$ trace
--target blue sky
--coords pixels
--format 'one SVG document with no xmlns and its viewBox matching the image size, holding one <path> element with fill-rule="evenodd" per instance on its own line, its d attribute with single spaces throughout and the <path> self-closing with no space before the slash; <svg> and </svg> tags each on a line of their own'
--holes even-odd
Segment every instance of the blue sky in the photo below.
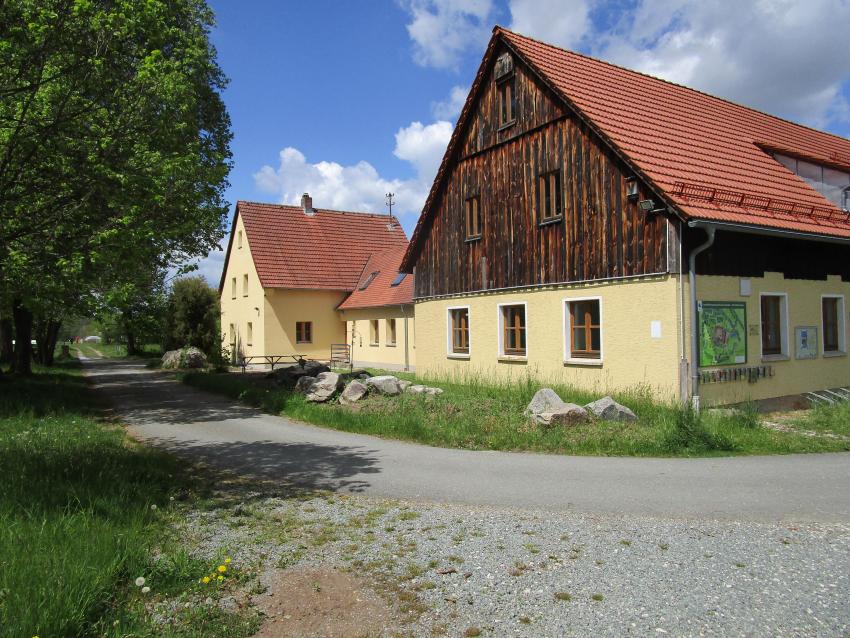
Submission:
<svg viewBox="0 0 850 638">
<path fill-rule="evenodd" d="M 221 65 L 231 82 L 224 96 L 232 118 L 234 165 L 227 194 L 232 207 L 238 199 L 293 203 L 304 190 L 310 191 L 317 207 L 381 211 L 386 190 L 397 192 L 397 214 L 410 234 L 494 24 L 498 23 L 535 37 L 691 86 L 846 136 L 850 135 L 850 62 L 845 41 L 850 29 L 850 0 L 775 0 L 769 3 L 742 3 L 729 0 L 396 0 L 360 2 L 245 0 L 209 0 L 219 23 L 212 35 Z M 218 251 L 200 263 L 200 272 L 217 285 L 224 256 Z"/>
</svg>

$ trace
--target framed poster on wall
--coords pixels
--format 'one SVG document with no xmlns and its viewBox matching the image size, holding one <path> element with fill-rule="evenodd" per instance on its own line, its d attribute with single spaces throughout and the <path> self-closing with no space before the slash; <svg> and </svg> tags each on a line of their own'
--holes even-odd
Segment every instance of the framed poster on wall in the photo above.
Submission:
<svg viewBox="0 0 850 638">
<path fill-rule="evenodd" d="M 699 347 L 699 366 L 704 367 L 743 364 L 747 362 L 747 325 L 746 302 L 698 301 Z"/>
<path fill-rule="evenodd" d="M 814 326 L 796 326 L 795 331 L 796 359 L 813 359 L 817 357 L 818 353 L 818 329 Z"/>
</svg>

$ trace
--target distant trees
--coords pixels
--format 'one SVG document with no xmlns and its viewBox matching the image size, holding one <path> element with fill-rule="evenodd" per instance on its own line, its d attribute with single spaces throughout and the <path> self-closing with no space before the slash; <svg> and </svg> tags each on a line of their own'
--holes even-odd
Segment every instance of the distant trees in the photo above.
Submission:
<svg viewBox="0 0 850 638">
<path fill-rule="evenodd" d="M 167 349 L 173 349 L 185 346 L 195 346 L 214 359 L 219 358 L 221 349 L 220 322 L 220 304 L 218 291 L 208 285 L 202 277 L 188 277 L 175 281 L 169 296 L 166 318 Z"/>
<path fill-rule="evenodd" d="M 0 357 L 7 356 L 8 333 L 15 332 L 16 348 L 12 358 L 13 369 L 24 374 L 30 370 L 30 337 L 39 339 L 39 352 L 52 352 L 62 319 L 70 315 L 89 315 L 107 308 L 120 308 L 128 338 L 139 332 L 138 317 L 153 314 L 136 304 L 159 303 L 154 299 L 132 298 L 152 271 L 159 273 L 212 250 L 223 236 L 228 204 L 222 199 L 230 167 L 230 122 L 220 94 L 226 83 L 208 36 L 214 17 L 203 0 L 18 0 L 0 3 Z"/>
</svg>

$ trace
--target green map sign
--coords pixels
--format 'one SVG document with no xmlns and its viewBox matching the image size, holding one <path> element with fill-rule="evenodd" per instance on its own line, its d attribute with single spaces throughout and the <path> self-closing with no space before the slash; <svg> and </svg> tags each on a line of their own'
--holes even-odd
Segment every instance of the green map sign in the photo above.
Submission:
<svg viewBox="0 0 850 638">
<path fill-rule="evenodd" d="M 746 363 L 747 341 L 746 304 L 741 302 L 716 302 L 702 301 L 698 303 L 699 325 L 699 365 L 703 367 L 741 364 Z"/>
</svg>

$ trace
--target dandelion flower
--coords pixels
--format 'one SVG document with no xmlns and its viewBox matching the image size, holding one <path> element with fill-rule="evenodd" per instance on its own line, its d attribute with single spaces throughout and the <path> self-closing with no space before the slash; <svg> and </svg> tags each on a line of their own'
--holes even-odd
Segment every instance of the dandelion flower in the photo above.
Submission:
<svg viewBox="0 0 850 638">
<path fill-rule="evenodd" d="M 230 557 L 226 557 L 224 563 L 226 564 L 230 564 L 232 561 Z"/>
<path fill-rule="evenodd" d="M 222 581 L 223 580 L 223 576 L 222 575 L 218 575 L 217 578 L 218 581 Z"/>
<path fill-rule="evenodd" d="M 202 578 L 201 581 L 203 584 L 208 584 L 210 581 L 210 577 L 208 576 L 206 576 Z"/>
<path fill-rule="evenodd" d="M 145 578 L 140 576 L 135 581 L 136 586 L 141 587 L 145 584 L 146 581 Z"/>
<path fill-rule="evenodd" d="M 146 586 L 141 589 L 142 594 L 148 594 L 150 591 L 150 587 Z"/>
<path fill-rule="evenodd" d="M 219 565 L 217 569 L 219 573 L 224 573 L 228 570 L 227 569 L 226 565 Z"/>
</svg>

